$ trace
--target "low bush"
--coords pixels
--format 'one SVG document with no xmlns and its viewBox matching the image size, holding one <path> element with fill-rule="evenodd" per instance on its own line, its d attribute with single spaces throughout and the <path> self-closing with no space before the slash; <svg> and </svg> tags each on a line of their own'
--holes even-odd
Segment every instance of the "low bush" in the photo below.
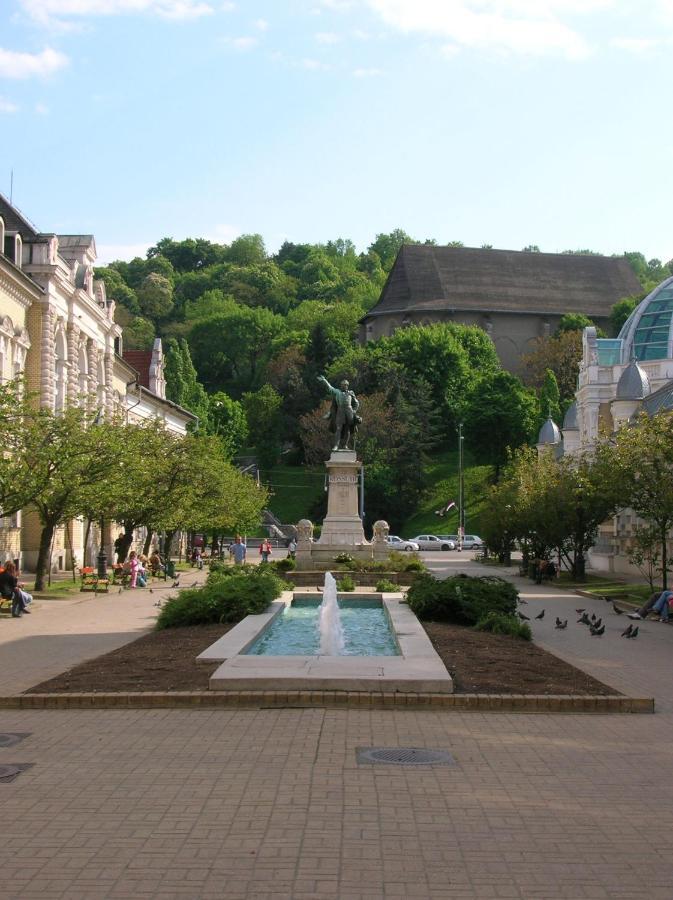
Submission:
<svg viewBox="0 0 673 900">
<path fill-rule="evenodd" d="M 426 571 L 426 566 L 416 552 L 402 552 L 393 550 L 389 554 L 386 569 L 390 571 L 401 572 L 410 571 L 419 572 Z"/>
<path fill-rule="evenodd" d="M 278 572 L 286 572 L 296 570 L 296 560 L 291 557 L 286 557 L 275 561 L 270 564 L 271 569 Z"/>
<path fill-rule="evenodd" d="M 530 641 L 532 637 L 531 629 L 528 623 L 519 621 L 516 617 L 495 612 L 490 612 L 476 623 L 475 630 L 490 632 L 496 634 L 509 635 L 521 639 Z"/>
<path fill-rule="evenodd" d="M 258 570 L 258 566 L 247 563 L 240 565 L 234 565 L 225 561 L 214 561 L 209 567 L 208 580 L 219 577 L 229 577 L 244 574 L 252 574 Z"/>
<path fill-rule="evenodd" d="M 351 592 L 355 590 L 356 585 L 354 580 L 348 575 L 345 575 L 336 582 L 337 586 L 337 590 L 341 592 Z"/>
<path fill-rule="evenodd" d="M 407 600 L 410 607 L 419 618 L 428 620 L 453 622 L 459 624 L 474 625 L 492 612 L 510 616 L 515 614 L 518 592 L 512 584 L 500 578 L 492 576 L 470 577 L 460 575 L 451 577 L 443 581 L 437 580 L 428 572 L 419 574 L 407 593 Z"/>
<path fill-rule="evenodd" d="M 355 561 L 352 555 L 345 552 L 337 554 L 334 558 L 334 562 L 345 566 L 350 567 Z"/>
<path fill-rule="evenodd" d="M 277 598 L 287 586 L 280 578 L 269 571 L 246 573 L 239 566 L 233 575 L 221 575 L 209 579 L 203 587 L 182 590 L 177 596 L 169 598 L 160 611 L 156 624 L 159 629 L 192 625 L 238 622 L 248 615 L 263 612 L 273 600 Z"/>
<path fill-rule="evenodd" d="M 395 592 L 399 591 L 399 587 L 394 583 L 389 580 L 384 578 L 377 581 L 375 587 L 376 591 L 381 592 Z"/>
</svg>

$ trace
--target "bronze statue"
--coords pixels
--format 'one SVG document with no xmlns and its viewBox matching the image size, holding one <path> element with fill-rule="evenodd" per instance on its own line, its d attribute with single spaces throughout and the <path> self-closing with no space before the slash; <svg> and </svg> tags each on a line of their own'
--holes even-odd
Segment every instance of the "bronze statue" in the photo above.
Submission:
<svg viewBox="0 0 673 900">
<path fill-rule="evenodd" d="M 349 382 L 345 380 L 341 382 L 340 389 L 332 387 L 324 376 L 318 376 L 318 380 L 326 386 L 332 398 L 332 403 L 330 411 L 325 417 L 330 419 L 330 429 L 334 434 L 334 442 L 333 451 L 354 449 L 355 434 L 362 419 L 357 413 L 360 405 L 353 391 L 349 389 Z"/>
</svg>

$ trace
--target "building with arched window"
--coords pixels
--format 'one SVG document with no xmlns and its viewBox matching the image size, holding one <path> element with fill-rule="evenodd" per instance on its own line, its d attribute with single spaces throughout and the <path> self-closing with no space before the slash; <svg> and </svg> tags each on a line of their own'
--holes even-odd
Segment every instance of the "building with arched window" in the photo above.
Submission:
<svg viewBox="0 0 673 900">
<path fill-rule="evenodd" d="M 553 334 L 565 313 L 584 313 L 600 327 L 607 328 L 611 308 L 619 299 L 641 293 L 642 288 L 626 259 L 596 255 L 562 254 L 422 245 L 405 245 L 400 249 L 377 304 L 361 319 L 361 340 L 374 340 L 391 334 L 398 328 L 413 325 L 426 325 L 449 321 L 482 327 L 493 341 L 503 366 L 510 371 L 519 371 L 521 356 L 530 351 L 535 339 Z"/>
<path fill-rule="evenodd" d="M 0 194 L 0 274 L 0 376 L 4 381 L 24 373 L 26 386 L 39 404 L 57 413 L 69 405 L 84 406 L 94 415 L 126 414 L 130 420 L 159 418 L 168 430 L 183 434 L 197 417 L 166 399 L 161 341 L 147 354 L 155 372 L 152 386 L 124 356 L 122 328 L 114 321 L 115 302 L 107 297 L 104 282 L 95 279 L 96 244 L 93 235 L 59 235 L 39 232 L 18 209 Z M 33 514 L 18 514 L 11 522 L 0 520 L 0 562 L 8 557 L 17 558 L 29 569 L 36 561 L 40 526 Z M 73 522 L 58 531 L 51 560 L 54 569 L 70 568 L 72 554 L 81 562 L 84 555 L 84 534 L 89 533 L 92 546 L 98 546 L 99 537 L 95 528 L 87 530 L 83 522 Z"/>
</svg>

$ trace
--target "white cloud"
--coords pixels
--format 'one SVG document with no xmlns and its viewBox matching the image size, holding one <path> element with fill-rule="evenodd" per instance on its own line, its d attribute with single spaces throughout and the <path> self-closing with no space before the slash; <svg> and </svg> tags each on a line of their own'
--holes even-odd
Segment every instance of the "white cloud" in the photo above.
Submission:
<svg viewBox="0 0 673 900">
<path fill-rule="evenodd" d="M 339 12 L 345 12 L 354 6 L 353 0 L 321 0 L 321 6 Z"/>
<path fill-rule="evenodd" d="M 262 18 L 259 18 L 253 23 L 255 28 L 261 31 L 267 31 L 270 26 L 268 21 Z"/>
<path fill-rule="evenodd" d="M 252 49 L 259 44 L 258 38 L 253 36 L 241 36 L 233 38 L 229 37 L 224 38 L 224 43 L 240 51 L 247 51 Z"/>
<path fill-rule="evenodd" d="M 0 98 L 0 114 L 10 114 L 15 112 L 18 110 L 18 106 L 12 102 L 1 97 Z"/>
<path fill-rule="evenodd" d="M 203 0 L 19 0 L 22 7 L 32 20 L 41 25 L 50 26 L 72 17 L 84 17 L 144 14 L 156 15 L 165 19 L 182 20 L 208 15 L 214 11 L 212 6 Z"/>
<path fill-rule="evenodd" d="M 652 39 L 640 38 L 616 38 L 611 41 L 612 46 L 636 54 L 641 54 L 659 45 L 660 41 Z"/>
<path fill-rule="evenodd" d="M 582 35 L 560 17 L 592 12 L 611 6 L 616 0 L 365 0 L 368 6 L 383 19 L 386 24 L 405 33 L 419 33 L 438 38 L 449 39 L 454 45 L 475 49 L 490 49 L 537 56 L 554 54 L 577 60 L 590 54 L 590 45 Z"/>
<path fill-rule="evenodd" d="M 311 58 L 304 58 L 297 64 L 302 68 L 314 71 L 324 71 L 329 70 L 330 66 L 318 60 Z"/>
<path fill-rule="evenodd" d="M 206 239 L 214 243 L 223 244 L 229 244 L 242 234 L 242 229 L 236 225 L 224 223 L 220 223 L 215 225 L 211 232 L 207 234 Z"/>
<path fill-rule="evenodd" d="M 48 107 L 44 104 L 39 102 L 35 104 L 35 112 L 39 115 L 48 115 L 50 111 Z"/>
<path fill-rule="evenodd" d="M 15 79 L 22 79 L 34 77 L 44 77 L 62 68 L 68 64 L 68 58 L 63 54 L 50 48 L 45 48 L 41 53 L 33 54 L 0 49 L 0 77 Z"/>
<path fill-rule="evenodd" d="M 146 242 L 148 243 L 126 244 L 97 244 L 98 257 L 97 258 L 97 266 L 103 266 L 117 260 L 129 261 L 134 258 L 138 257 L 145 258 L 147 251 L 155 242 Z"/>
<path fill-rule="evenodd" d="M 382 76 L 383 72 L 381 69 L 371 67 L 369 68 L 356 68 L 352 73 L 355 77 L 362 78 Z"/>
<path fill-rule="evenodd" d="M 320 32 L 315 34 L 315 38 L 318 43 L 328 45 L 333 45 L 339 43 L 341 39 L 340 36 L 332 32 Z"/>
</svg>

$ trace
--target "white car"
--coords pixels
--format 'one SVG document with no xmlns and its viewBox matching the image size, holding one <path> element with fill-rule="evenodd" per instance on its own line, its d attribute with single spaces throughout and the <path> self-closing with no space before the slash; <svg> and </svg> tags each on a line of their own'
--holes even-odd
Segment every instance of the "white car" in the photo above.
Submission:
<svg viewBox="0 0 673 900">
<path fill-rule="evenodd" d="M 401 537 L 394 535 L 389 535 L 386 540 L 393 550 L 404 551 L 418 551 L 420 548 L 416 542 L 402 539 Z"/>
<path fill-rule="evenodd" d="M 484 546 L 484 542 L 478 535 L 470 534 L 466 534 L 463 539 L 462 547 L 467 550 L 478 549 L 482 548 Z M 439 535 L 439 539 L 445 539 L 454 542 L 457 546 L 459 541 L 458 535 Z"/>
<path fill-rule="evenodd" d="M 419 545 L 420 550 L 439 550 L 444 551 L 455 550 L 456 546 L 454 541 L 447 539 L 442 539 L 436 535 L 428 534 L 422 534 L 413 538 L 412 541 Z"/>
</svg>

